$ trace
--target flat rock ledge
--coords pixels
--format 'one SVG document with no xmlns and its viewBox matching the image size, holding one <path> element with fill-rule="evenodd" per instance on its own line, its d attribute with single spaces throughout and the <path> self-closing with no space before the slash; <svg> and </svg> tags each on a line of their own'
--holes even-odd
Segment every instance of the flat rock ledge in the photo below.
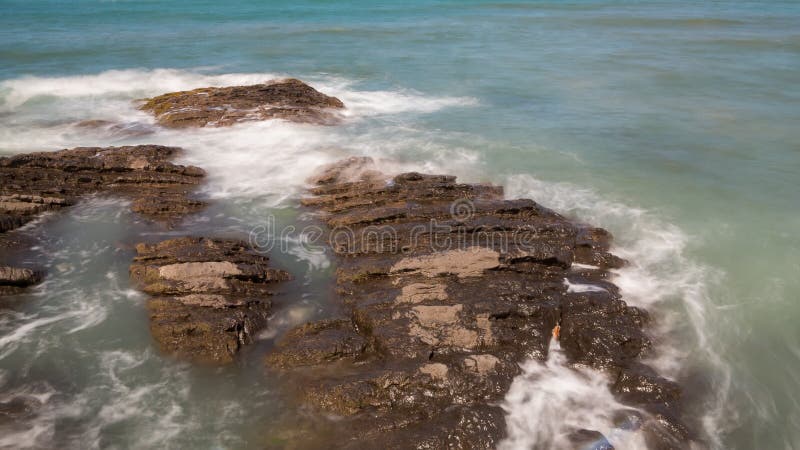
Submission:
<svg viewBox="0 0 800 450">
<path fill-rule="evenodd" d="M 148 218 L 159 221 L 170 222 L 187 214 L 200 210 L 205 203 L 190 198 L 192 192 L 205 176 L 205 172 L 198 167 L 173 164 L 171 160 L 181 152 L 180 148 L 152 145 L 98 148 L 94 147 L 83 147 L 59 151 L 24 154 L 0 158 L 0 234 L 15 229 L 34 219 L 42 212 L 57 210 L 73 205 L 82 197 L 89 194 L 106 193 L 121 195 L 132 199 L 132 210 Z"/>
<path fill-rule="evenodd" d="M 183 237 L 152 244 L 137 244 L 136 249 L 137 254 L 130 268 L 130 275 L 134 284 L 152 297 L 147 301 L 151 332 L 161 351 L 193 362 L 223 364 L 232 362 L 242 347 L 252 342 L 256 333 L 265 326 L 270 309 L 273 284 L 291 279 L 287 272 L 268 267 L 268 258 L 255 252 L 243 241 L 197 237 Z"/>
<path fill-rule="evenodd" d="M 345 107 L 339 99 L 326 95 L 297 79 L 286 79 L 248 86 L 220 87 L 211 87 L 165 94 L 145 100 L 140 109 L 153 114 L 160 125 L 171 128 L 230 126 L 237 123 L 273 119 L 282 119 L 294 122 L 330 125 L 338 122 L 340 117 L 337 112 Z"/>
<path fill-rule="evenodd" d="M 560 344 L 571 363 L 592 366 L 608 374 L 612 389 L 622 402 L 637 409 L 614 412 L 640 425 L 651 448 L 684 448 L 692 436 L 680 419 L 680 388 L 640 362 L 652 344 L 642 328 L 649 318 L 644 311 L 627 305 L 609 279 L 609 269 L 622 267 L 626 262 L 608 252 L 612 238 L 606 230 L 576 223 L 530 200 L 505 200 L 500 186 L 457 183 L 454 176 L 407 173 L 390 177 L 376 171 L 370 158 L 353 158 L 321 168 L 305 205 L 323 213 L 337 266 L 336 295 L 346 313 L 341 317 L 309 323 L 289 331 L 267 357 L 267 365 L 286 374 L 302 406 L 318 413 L 308 428 L 287 432 L 297 448 L 312 448 L 319 435 L 343 448 L 495 448 L 506 432 L 504 413 L 500 405 L 522 363 L 531 357 L 545 361 L 554 326 L 561 325 Z M 573 430 L 578 441 L 596 431 Z"/>
<path fill-rule="evenodd" d="M 43 276 L 41 272 L 27 268 L 20 268 L 0 265 L 0 295 L 6 295 L 15 294 L 27 287 L 37 284 L 41 281 Z"/>
</svg>

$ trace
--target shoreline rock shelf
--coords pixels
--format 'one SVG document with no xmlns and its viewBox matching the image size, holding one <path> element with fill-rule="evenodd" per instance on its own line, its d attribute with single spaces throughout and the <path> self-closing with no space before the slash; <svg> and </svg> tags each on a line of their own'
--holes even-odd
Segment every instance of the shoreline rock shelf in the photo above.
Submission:
<svg viewBox="0 0 800 450">
<path fill-rule="evenodd" d="M 569 361 L 606 371 L 612 379 L 612 389 L 623 402 L 647 412 L 643 428 L 653 448 L 683 447 L 691 437 L 680 420 L 680 388 L 640 363 L 651 343 L 642 329 L 648 318 L 643 310 L 626 305 L 609 279 L 609 271 L 626 263 L 609 252 L 611 235 L 603 229 L 577 224 L 530 200 L 504 200 L 501 186 L 460 184 L 451 176 L 410 173 L 389 177 L 377 171 L 369 158 L 352 158 L 323 168 L 303 204 L 322 213 L 338 266 L 336 297 L 347 312 L 345 316 L 306 324 L 289 331 L 265 360 L 269 366 L 290 375 L 300 403 L 324 415 L 340 416 L 329 432 L 343 448 L 393 448 L 412 441 L 418 448 L 494 448 L 505 435 L 504 411 L 498 406 L 526 358 L 546 359 L 551 332 L 558 323 L 561 327 L 560 343 Z M 593 285 L 591 290 L 571 289 L 569 285 Z"/>
<path fill-rule="evenodd" d="M 336 124 L 341 117 L 336 113 L 345 107 L 339 99 L 326 95 L 297 79 L 286 79 L 248 86 L 212 87 L 169 93 L 143 100 L 140 110 L 152 113 L 160 125 L 171 128 L 231 126 L 236 123 L 273 119 L 282 119 L 301 123 L 326 124 Z"/>
<path fill-rule="evenodd" d="M 137 254 L 130 268 L 131 279 L 143 291 L 152 296 L 147 302 L 152 335 L 163 352 L 196 362 L 229 364 L 243 346 L 252 343 L 254 334 L 265 326 L 271 305 L 269 298 L 273 293 L 271 289 L 274 284 L 292 279 L 288 272 L 268 267 L 268 258 L 255 252 L 245 243 L 240 241 L 194 237 L 184 237 L 151 244 L 137 244 Z"/>
<path fill-rule="evenodd" d="M 134 146 L 98 148 L 94 147 L 83 147 L 52 152 L 39 152 L 0 158 L 0 247 L 9 250 L 23 246 L 24 237 L 10 232 L 39 217 L 42 213 L 59 210 L 74 205 L 83 197 L 93 194 L 105 194 L 118 195 L 132 200 L 131 210 L 149 219 L 171 225 L 182 217 L 204 207 L 205 203 L 190 197 L 205 175 L 202 169 L 192 166 L 176 165 L 170 161 L 182 151 L 178 148 L 153 145 Z M 1 267 L 0 272 L 0 295 L 17 293 L 42 280 L 41 272 L 27 268 Z"/>
<path fill-rule="evenodd" d="M 34 219 L 43 212 L 56 210 L 73 205 L 82 197 L 90 194 L 105 193 L 120 195 L 132 199 L 131 210 L 156 221 L 170 222 L 192 212 L 198 211 L 205 206 L 203 202 L 189 198 L 206 173 L 198 167 L 177 165 L 170 161 L 183 151 L 179 148 L 154 145 L 133 146 L 100 148 L 94 147 L 82 147 L 60 151 L 31 153 L 0 158 L 0 233 L 15 229 Z"/>
<path fill-rule="evenodd" d="M 337 265 L 336 288 L 332 300 L 345 313 L 297 326 L 284 334 L 265 359 L 270 368 L 285 375 L 298 401 L 314 414 L 305 416 L 323 432 L 304 433 L 303 422 L 286 428 L 295 446 L 302 448 L 321 436 L 343 448 L 398 448 L 412 443 L 419 448 L 495 448 L 505 435 L 505 411 L 499 406 L 526 359 L 546 360 L 553 328 L 560 327 L 560 345 L 570 363 L 598 368 L 609 376 L 610 388 L 620 402 L 633 408 L 610 412 L 641 428 L 650 448 L 685 448 L 694 436 L 682 420 L 681 388 L 641 362 L 652 346 L 644 328 L 649 319 L 645 311 L 625 304 L 609 272 L 627 263 L 610 252 L 612 236 L 603 229 L 574 222 L 528 199 L 505 200 L 502 186 L 458 183 L 453 176 L 406 173 L 391 177 L 378 171 L 369 157 L 344 160 L 321 168 L 302 204 L 323 217 L 329 246 Z M 187 236 L 155 243 L 139 243 L 130 270 L 131 280 L 147 294 L 151 333 L 162 352 L 193 362 L 227 364 L 266 326 L 275 289 L 292 278 L 289 273 L 269 266 L 269 259 L 239 240 Z M 173 225 L 180 218 L 203 209 L 206 204 L 191 197 L 206 173 L 200 168 L 171 163 L 182 149 L 153 145 L 104 148 L 89 147 L 0 158 L 0 244 L 8 246 L 10 233 L 44 213 L 72 206 L 86 195 L 107 193 L 132 199 L 131 210 L 149 219 Z M 258 85 L 200 89 L 166 94 L 145 100 L 140 109 L 153 113 L 160 125 L 173 128 L 217 126 L 278 118 L 303 123 L 334 124 L 345 104 L 293 78 Z M 0 266 L 0 293 L 14 293 L 41 280 L 42 274 L 34 269 Z M 569 429 L 576 442 L 604 440 L 597 430 Z M 107 126 L 99 121 L 85 126 Z"/>
</svg>

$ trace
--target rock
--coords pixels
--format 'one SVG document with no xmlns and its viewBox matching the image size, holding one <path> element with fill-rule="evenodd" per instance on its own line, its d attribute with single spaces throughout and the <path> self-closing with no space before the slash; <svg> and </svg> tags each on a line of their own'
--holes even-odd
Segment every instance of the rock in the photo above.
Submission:
<svg viewBox="0 0 800 450">
<path fill-rule="evenodd" d="M 304 205 L 320 212 L 327 228 L 327 240 L 338 265 L 336 295 L 349 318 L 303 325 L 288 332 L 266 360 L 269 365 L 290 374 L 300 402 L 321 414 L 338 415 L 342 435 L 332 432 L 335 441 L 354 448 L 391 448 L 398 443 L 415 448 L 495 448 L 505 431 L 502 413 L 484 415 L 474 425 L 484 433 L 462 434 L 465 419 L 490 410 L 503 399 L 522 362 L 532 355 L 545 359 L 553 327 L 562 324 L 562 344 L 570 361 L 609 371 L 623 372 L 642 367 L 639 358 L 651 345 L 642 329 L 647 314 L 625 304 L 609 277 L 608 269 L 625 263 L 609 253 L 611 237 L 605 230 L 575 223 L 530 200 L 504 200 L 502 187 L 479 184 L 459 184 L 453 176 L 410 173 L 390 177 L 376 171 L 370 158 L 351 158 L 319 169 Z M 618 393 L 662 389 L 665 395 L 673 395 L 672 384 L 660 378 L 625 377 Z M 569 283 L 593 286 L 589 290 L 572 289 Z M 674 403 L 659 403 L 670 409 Z"/>
<path fill-rule="evenodd" d="M 368 157 L 351 157 L 319 168 L 307 181 L 313 185 L 340 185 L 347 182 L 363 180 L 371 174 L 379 181 L 383 176 L 378 172 L 373 160 Z"/>
<path fill-rule="evenodd" d="M 103 129 L 115 135 L 130 137 L 136 137 L 152 134 L 156 131 L 153 125 L 140 122 L 134 122 L 122 123 L 99 119 L 83 120 L 73 125 L 80 129 Z"/>
<path fill-rule="evenodd" d="M 561 331 L 561 345 L 570 360 L 601 368 L 621 367 L 633 361 L 651 346 L 649 339 L 642 331 L 642 321 L 639 317 L 640 311 L 625 304 L 618 295 L 607 291 L 600 292 L 577 292 L 564 298 L 561 303 L 562 326 Z"/>
<path fill-rule="evenodd" d="M 368 344 L 367 340 L 355 330 L 351 321 L 344 319 L 332 319 L 307 324 L 291 330 L 284 336 L 280 345 L 281 350 L 273 353 L 268 357 L 271 365 L 275 367 L 285 368 L 314 365 L 344 359 L 351 359 L 355 360 L 366 351 Z"/>
<path fill-rule="evenodd" d="M 649 367 L 641 365 L 632 364 L 621 371 L 612 390 L 619 398 L 627 404 L 640 406 L 657 405 L 661 407 L 675 406 L 681 397 L 681 389 L 676 383 L 659 376 Z"/>
<path fill-rule="evenodd" d="M 282 119 L 300 123 L 332 124 L 338 122 L 339 116 L 335 112 L 344 108 L 344 104 L 338 99 L 321 93 L 303 82 L 295 79 L 286 79 L 248 86 L 222 87 L 211 87 L 165 94 L 145 100 L 140 109 L 152 113 L 160 125 L 173 128 L 216 126 L 229 126 L 236 123 L 272 119 Z"/>
<path fill-rule="evenodd" d="M 17 395 L 10 398 L 0 401 L 0 427 L 22 426 L 29 423 L 37 416 L 42 404 L 35 396 L 29 395 Z"/>
<path fill-rule="evenodd" d="M 32 427 L 39 425 L 41 416 L 53 410 L 47 406 L 51 402 L 54 391 L 50 385 L 44 382 L 28 381 L 24 385 L 14 388 L 4 385 L 0 393 L 0 429 L 5 437 L 13 435 L 20 436 L 25 433 L 29 433 Z M 0 379 L 0 386 L 4 380 Z"/>
<path fill-rule="evenodd" d="M 292 278 L 286 272 L 268 267 L 268 258 L 253 251 L 246 243 L 234 240 L 183 237 L 152 244 L 137 244 L 137 254 L 130 269 L 131 279 L 144 292 L 153 296 L 148 302 L 151 332 L 162 351 L 194 362 L 231 363 L 242 346 L 252 342 L 256 333 L 265 326 L 270 309 L 273 284 Z"/>
<path fill-rule="evenodd" d="M 626 409 L 615 411 L 612 418 L 615 427 L 623 430 L 632 431 L 638 430 L 642 425 L 645 419 L 643 414 L 639 411 L 634 409 Z"/>
<path fill-rule="evenodd" d="M 189 197 L 206 173 L 198 167 L 177 165 L 169 162 L 182 151 L 177 148 L 152 145 L 137 146 L 100 148 L 84 147 L 61 151 L 24 154 L 0 158 L 0 232 L 5 232 L 21 226 L 36 217 L 39 213 L 56 210 L 75 204 L 81 197 L 89 194 L 102 193 L 121 195 L 132 199 L 132 209 L 148 218 L 169 223 L 185 215 L 200 210 L 205 204 Z"/>
<path fill-rule="evenodd" d="M 115 122 L 107 120 L 101 119 L 88 119 L 90 120 L 85 120 L 75 123 L 75 126 L 79 128 L 86 128 L 90 129 L 97 128 L 102 128 L 114 125 Z"/>
<path fill-rule="evenodd" d="M 692 438 L 692 434 L 681 421 L 669 414 L 657 414 L 642 425 L 642 429 L 648 449 L 655 450 L 682 450 L 688 448 L 687 444 Z"/>
<path fill-rule="evenodd" d="M 464 359 L 464 365 L 467 369 L 475 372 L 480 375 L 487 375 L 492 373 L 499 362 L 500 362 L 498 358 L 492 355 L 471 355 Z"/>
<path fill-rule="evenodd" d="M 6 266 L 0 266 L 0 286 L 27 287 L 41 282 L 42 276 L 40 272 L 25 268 L 18 268 Z"/>
<path fill-rule="evenodd" d="M 25 215 L 9 214 L 0 213 L 0 234 L 20 227 L 26 223 L 29 219 Z"/>
</svg>

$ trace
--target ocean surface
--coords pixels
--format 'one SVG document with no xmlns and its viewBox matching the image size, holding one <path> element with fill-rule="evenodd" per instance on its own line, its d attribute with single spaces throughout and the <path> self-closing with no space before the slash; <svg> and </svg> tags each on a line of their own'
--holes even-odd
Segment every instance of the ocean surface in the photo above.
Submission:
<svg viewBox="0 0 800 450">
<path fill-rule="evenodd" d="M 302 220 L 296 208 L 305 177 L 318 165 L 349 155 L 370 155 L 391 171 L 407 169 L 456 174 L 463 180 L 504 183 L 509 197 L 528 197 L 571 216 L 608 228 L 616 235 L 615 252 L 633 263 L 614 277 L 628 303 L 646 307 L 653 317 L 654 366 L 683 385 L 704 439 L 713 449 L 800 449 L 800 87 L 800 2 L 794 1 L 402 1 L 110 1 L 0 0 L 0 155 L 86 146 L 156 143 L 185 147 L 183 162 L 203 166 L 210 174 L 202 195 L 217 200 L 213 207 L 184 225 L 191 231 L 245 235 L 272 215 L 283 226 Z M 28 293 L 5 301 L 0 316 L 0 402 L 22 393 L 36 396 L 43 406 L 27 426 L 1 430 L 0 448 L 262 448 L 286 413 L 277 378 L 265 372 L 262 356 L 283 329 L 327 313 L 326 289 L 334 268 L 326 258 L 308 253 L 293 239 L 271 257 L 298 277 L 292 289 L 306 294 L 277 307 L 270 326 L 233 367 L 200 369 L 159 355 L 151 344 L 143 296 L 129 286 L 127 271 L 133 252 L 130 244 L 143 236 L 172 235 L 137 218 L 120 199 L 95 197 L 62 214 L 49 216 L 27 227 L 37 245 L 28 253 L 14 256 L 19 263 L 47 267 L 48 280 Z M 254 83 L 285 76 L 299 77 L 349 105 L 344 126 L 320 127 L 273 122 L 252 123 L 223 129 L 152 131 L 152 119 L 132 107 L 135 99 L 180 89 Z M 642 448 L 641 438 L 610 433 L 607 408 L 613 402 L 600 373 L 578 373 L 557 360 L 528 362 L 505 401 L 510 433 L 502 448 L 530 448 L 556 434 L 567 423 L 587 424 L 607 433 L 617 448 Z M 99 118 L 130 124 L 124 129 L 75 127 L 75 122 Z M 536 393 L 536 402 L 521 402 L 524 393 Z"/>
</svg>

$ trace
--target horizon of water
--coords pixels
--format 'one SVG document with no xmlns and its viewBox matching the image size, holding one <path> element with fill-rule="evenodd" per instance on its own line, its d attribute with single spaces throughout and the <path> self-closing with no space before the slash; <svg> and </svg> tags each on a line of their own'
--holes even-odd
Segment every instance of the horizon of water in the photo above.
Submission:
<svg viewBox="0 0 800 450">
<path fill-rule="evenodd" d="M 616 235 L 615 252 L 633 263 L 613 276 L 628 303 L 645 307 L 655 319 L 649 329 L 657 345 L 650 363 L 686 386 L 705 439 L 712 448 L 800 448 L 800 333 L 798 329 L 800 276 L 800 128 L 800 4 L 795 2 L 673 1 L 631 3 L 593 0 L 562 2 L 285 2 L 79 2 L 5 0 L 0 31 L 0 154 L 89 146 L 154 143 L 184 147 L 183 161 L 205 168 L 210 173 L 203 193 L 216 203 L 185 226 L 190 231 L 242 235 L 274 213 L 284 225 L 302 220 L 295 209 L 306 176 L 318 165 L 350 155 L 372 155 L 384 169 L 452 173 L 464 180 L 504 183 L 508 197 L 528 197 L 575 218 L 608 228 Z M 275 379 L 264 373 L 259 355 L 284 328 L 327 313 L 323 289 L 332 267 L 291 245 L 288 253 L 271 255 L 277 264 L 298 276 L 293 288 L 307 295 L 281 306 L 260 341 L 231 368 L 197 368 L 162 357 L 151 346 L 142 296 L 128 287 L 127 268 L 137 239 L 172 235 L 138 220 L 121 201 L 99 197 L 27 227 L 38 245 L 20 263 L 47 266 L 49 278 L 0 314 L 0 401 L 19 392 L 34 395 L 45 405 L 31 428 L 4 432 L 0 447 L 44 446 L 151 447 L 260 447 L 282 405 Z M 273 121 L 206 130 L 162 130 L 143 135 L 73 126 L 81 120 L 104 119 L 150 127 L 153 120 L 133 107 L 135 99 L 180 89 L 254 83 L 282 76 L 298 77 L 343 100 L 349 109 L 342 127 L 317 127 Z M 527 363 L 507 399 L 510 449 L 553 431 L 553 424 L 533 421 L 544 404 L 598 428 L 608 427 L 606 392 L 577 387 L 576 380 L 603 385 L 597 373 L 581 377 L 553 361 Z M 515 403 L 514 392 L 543 392 L 536 404 Z M 616 448 L 640 448 L 641 440 L 620 437 Z"/>
</svg>

